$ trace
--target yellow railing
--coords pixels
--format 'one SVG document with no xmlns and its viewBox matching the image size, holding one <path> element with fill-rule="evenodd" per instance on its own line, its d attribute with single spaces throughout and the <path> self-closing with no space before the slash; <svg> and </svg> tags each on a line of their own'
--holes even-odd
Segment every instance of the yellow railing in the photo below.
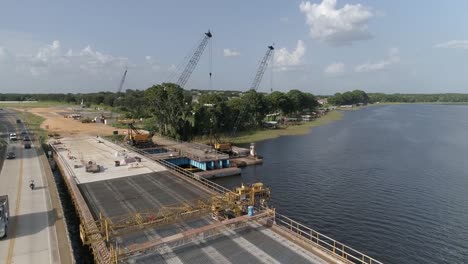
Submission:
<svg viewBox="0 0 468 264">
<path fill-rule="evenodd" d="M 295 234 L 308 243 L 315 245 L 329 253 L 334 256 L 353 263 L 368 264 L 382 264 L 382 262 L 378 261 L 371 257 L 348 246 L 331 238 L 316 231 L 306 226 L 283 215 L 276 213 L 275 216 L 275 224 L 281 228 Z"/>
</svg>

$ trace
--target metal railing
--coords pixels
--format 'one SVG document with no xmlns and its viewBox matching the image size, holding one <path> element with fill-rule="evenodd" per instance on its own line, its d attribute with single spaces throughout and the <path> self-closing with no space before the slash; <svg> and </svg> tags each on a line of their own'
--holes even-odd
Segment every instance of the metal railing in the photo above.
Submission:
<svg viewBox="0 0 468 264">
<path fill-rule="evenodd" d="M 176 144 L 177 145 L 181 145 L 185 147 L 185 148 L 189 148 L 196 149 L 202 151 L 209 150 L 210 152 L 206 154 L 210 154 L 213 155 L 218 159 L 225 159 L 229 158 L 229 155 L 225 153 L 218 151 L 211 146 L 199 143 L 193 142 L 189 142 L 183 141 L 158 134 L 155 136 L 166 141 L 171 141 L 175 143 L 172 145 L 166 145 L 177 148 Z M 207 160 L 207 158 L 203 158 L 196 155 L 197 154 L 190 153 L 181 149 L 182 148 L 178 148 L 184 155 L 192 159 L 200 161 L 205 160 Z"/>
<path fill-rule="evenodd" d="M 291 233 L 300 238 L 305 242 L 314 245 L 335 257 L 351 263 L 368 264 L 383 264 L 383 263 L 338 241 L 337 241 L 285 216 L 275 212 L 274 222 L 276 226 Z M 190 178 L 212 190 L 221 194 L 227 193 L 232 191 L 211 181 L 184 170 L 178 166 L 164 160 L 154 160 L 158 163 L 163 166 L 180 175 Z M 121 143 L 117 143 L 121 146 L 137 153 L 151 160 L 152 160 L 151 155 L 134 147 Z"/>
<path fill-rule="evenodd" d="M 308 227 L 281 214 L 275 213 L 275 224 L 279 227 L 292 233 L 298 236 L 307 242 L 319 247 L 332 255 L 343 259 L 352 263 L 369 264 L 382 264 L 382 262 L 378 261 L 371 257 L 348 246 L 331 238 L 316 231 Z"/>
<path fill-rule="evenodd" d="M 154 160 L 151 154 L 149 154 L 139 149 L 124 143 L 116 142 L 117 144 L 124 148 L 126 148 L 138 154 L 163 166 L 174 172 L 175 172 L 182 176 L 187 177 L 199 183 L 213 191 L 217 193 L 223 194 L 228 192 L 232 192 L 232 191 L 222 186 L 188 171 L 185 170 L 180 167 L 169 162 L 165 160 L 160 159 Z"/>
<path fill-rule="evenodd" d="M 92 233 L 93 243 L 91 243 L 91 247 L 93 250 L 94 256 L 96 263 L 112 263 L 113 254 L 109 250 L 109 249 L 105 244 L 101 236 L 98 232 L 98 227 L 97 227 L 84 199 L 79 190 L 76 184 L 72 182 L 76 177 L 76 175 L 63 156 L 62 156 L 54 145 L 50 144 L 51 148 L 54 152 L 54 156 L 61 162 L 56 165 L 60 168 L 60 163 L 62 169 L 61 173 L 65 173 L 68 174 L 68 178 L 66 175 L 62 175 L 73 201 L 74 205 L 79 217 L 82 228 L 86 229 L 88 233 Z"/>
</svg>

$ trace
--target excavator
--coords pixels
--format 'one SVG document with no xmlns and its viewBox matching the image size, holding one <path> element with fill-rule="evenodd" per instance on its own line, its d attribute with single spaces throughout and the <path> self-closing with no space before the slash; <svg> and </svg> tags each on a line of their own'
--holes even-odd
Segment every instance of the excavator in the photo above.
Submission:
<svg viewBox="0 0 468 264">
<path fill-rule="evenodd" d="M 129 145 L 136 146 L 141 146 L 152 145 L 153 143 L 152 139 L 154 135 L 151 133 L 142 132 L 135 127 L 133 121 L 132 123 L 128 123 L 127 135 L 125 139 L 125 140 Z"/>
<path fill-rule="evenodd" d="M 257 91 L 268 64 L 273 58 L 274 46 L 268 46 L 268 49 L 260 63 L 250 89 Z M 232 144 L 228 142 L 223 142 L 214 134 L 210 133 L 210 143 L 214 148 L 215 150 L 226 153 L 232 153 Z M 236 133 L 241 120 L 242 120 L 245 110 L 246 109 L 241 109 L 240 113 L 236 120 L 234 127 L 233 128 L 232 135 L 233 137 Z"/>
</svg>

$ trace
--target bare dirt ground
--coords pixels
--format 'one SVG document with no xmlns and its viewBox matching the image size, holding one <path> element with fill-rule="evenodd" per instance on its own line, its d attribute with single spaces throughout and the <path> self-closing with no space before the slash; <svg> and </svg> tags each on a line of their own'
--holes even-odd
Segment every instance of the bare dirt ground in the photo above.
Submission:
<svg viewBox="0 0 468 264">
<path fill-rule="evenodd" d="M 57 133 L 63 136 L 107 136 L 112 135 L 113 131 L 117 130 L 119 134 L 126 134 L 126 129 L 119 129 L 100 123 L 83 123 L 79 120 L 75 120 L 71 118 L 65 118 L 63 115 L 64 109 L 56 108 L 32 108 L 27 111 L 47 119 L 41 124 L 41 128 L 45 129 L 50 133 Z"/>
</svg>

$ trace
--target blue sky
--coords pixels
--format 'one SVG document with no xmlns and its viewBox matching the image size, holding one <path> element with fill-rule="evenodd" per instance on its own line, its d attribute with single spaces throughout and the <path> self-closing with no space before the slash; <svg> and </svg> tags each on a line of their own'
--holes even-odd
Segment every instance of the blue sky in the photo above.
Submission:
<svg viewBox="0 0 468 264">
<path fill-rule="evenodd" d="M 167 81 L 174 66 L 178 64 L 209 28 L 212 32 L 213 89 L 245 90 L 249 88 L 260 60 L 266 51 L 268 45 L 275 44 L 275 55 L 272 67 L 268 69 L 260 86 L 259 91 L 299 89 L 316 94 L 327 94 L 354 89 L 362 89 L 369 92 L 406 93 L 467 92 L 466 64 L 468 60 L 467 1 L 365 1 L 337 0 L 309 1 L 135 1 L 4 1 L 0 10 L 0 92 L 22 92 L 26 93 L 115 91 L 125 67 L 129 67 L 125 88 L 144 89 L 156 83 Z M 209 89 L 209 51 L 208 47 L 185 88 Z"/>
</svg>

